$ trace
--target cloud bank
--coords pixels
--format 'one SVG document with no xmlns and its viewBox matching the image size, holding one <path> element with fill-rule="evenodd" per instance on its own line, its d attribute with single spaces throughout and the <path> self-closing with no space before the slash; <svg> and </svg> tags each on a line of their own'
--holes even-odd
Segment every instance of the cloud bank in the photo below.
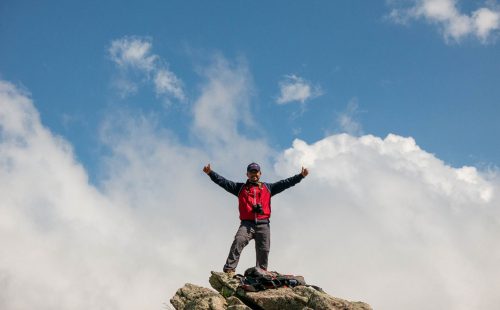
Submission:
<svg viewBox="0 0 500 310">
<path fill-rule="evenodd" d="M 464 38 L 470 36 L 475 37 L 485 44 L 497 34 L 500 27 L 500 11 L 496 6 L 488 7 L 482 7 L 468 14 L 462 13 L 459 8 L 459 1 L 455 0 L 413 0 L 411 6 L 402 8 L 393 9 L 389 15 L 391 20 L 398 23 L 407 23 L 411 20 L 423 19 L 438 26 L 444 37 L 447 42 L 453 41 L 458 42 Z"/>
<path fill-rule="evenodd" d="M 0 263 L 0 309 L 119 309 L 158 308 L 158 298 L 175 275 L 180 265 L 189 265 L 189 261 L 181 258 L 185 249 L 174 246 L 183 238 L 175 238 L 166 227 L 156 240 L 149 235 L 154 231 L 142 226 L 140 212 L 134 209 L 137 205 L 130 201 L 126 202 L 90 185 L 85 170 L 75 159 L 70 144 L 52 133 L 41 125 L 39 116 L 29 97 L 11 84 L 1 81 L 0 87 L 0 239 L 4 249 Z"/>
<path fill-rule="evenodd" d="M 304 275 L 307 280 L 334 295 L 367 302 L 377 309 L 421 309 L 423 301 L 428 309 L 489 309 L 498 305 L 500 251 L 497 246 L 500 226 L 498 176 L 494 173 L 487 176 L 473 167 L 452 168 L 419 147 L 412 138 L 393 135 L 383 138 L 367 135 L 356 137 L 347 134 L 331 135 L 310 144 L 298 139 L 286 150 L 273 150 L 264 140 L 243 135 L 239 125 L 251 126 L 255 120 L 236 112 L 247 109 L 252 96 L 251 76 L 246 65 L 219 58 L 204 71 L 201 91 L 193 106 L 192 134 L 200 143 L 189 146 L 178 140 L 175 133 L 160 124 L 152 116 L 116 114 L 103 123 L 102 141 L 111 151 L 102 161 L 104 175 L 97 186 L 89 183 L 86 171 L 74 157 L 71 144 L 44 127 L 29 95 L 8 82 L 0 81 L 0 240 L 4 250 L 0 260 L 0 308 L 6 309 L 158 309 L 186 282 L 208 285 L 209 270 L 221 270 L 238 224 L 236 199 L 211 182 L 200 169 L 210 161 L 214 170 L 233 180 L 243 180 L 246 163 L 256 160 L 262 163 L 264 180 L 273 181 L 298 173 L 302 165 L 310 169 L 310 175 L 295 187 L 276 196 L 273 200 L 271 269 Z M 245 249 L 238 272 L 254 264 L 254 250 L 251 245 Z M 123 56 L 141 64 L 149 55 L 138 47 L 135 56 Z"/>
</svg>

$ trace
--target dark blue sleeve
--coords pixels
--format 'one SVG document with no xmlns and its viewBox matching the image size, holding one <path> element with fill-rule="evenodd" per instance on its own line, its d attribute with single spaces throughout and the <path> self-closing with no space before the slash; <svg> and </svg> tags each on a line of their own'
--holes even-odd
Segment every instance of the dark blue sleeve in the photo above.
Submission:
<svg viewBox="0 0 500 310">
<path fill-rule="evenodd" d="M 243 184 L 244 183 L 237 183 L 226 179 L 215 172 L 212 170 L 209 174 L 209 176 L 213 182 L 214 182 L 223 188 L 230 193 L 235 195 L 238 196 L 240 189 Z"/>
<path fill-rule="evenodd" d="M 291 177 L 274 183 L 267 183 L 269 189 L 271 193 L 271 196 L 275 195 L 295 185 L 300 182 L 303 178 L 302 174 L 298 174 L 296 175 Z"/>
</svg>

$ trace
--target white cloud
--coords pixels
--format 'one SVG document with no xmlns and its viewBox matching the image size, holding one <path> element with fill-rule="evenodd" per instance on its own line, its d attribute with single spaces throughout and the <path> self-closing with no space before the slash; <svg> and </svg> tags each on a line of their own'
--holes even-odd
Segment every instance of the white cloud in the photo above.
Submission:
<svg viewBox="0 0 500 310">
<path fill-rule="evenodd" d="M 195 103 L 194 113 L 195 129 L 202 136 L 214 138 L 226 144 L 238 135 L 237 130 L 237 126 L 239 122 L 248 122 L 250 113 L 250 96 L 251 82 L 248 70 L 245 64 L 237 64 L 232 66 L 228 61 L 218 56 L 213 65 L 206 69 L 203 73 L 206 80 L 202 89 L 202 94 Z"/>
<path fill-rule="evenodd" d="M 497 11 L 493 11 L 487 8 L 482 8 L 476 11 L 475 11 L 472 17 L 473 24 L 475 32 L 480 39 L 484 41 L 487 40 L 491 32 L 500 28 L 500 13 Z"/>
<path fill-rule="evenodd" d="M 311 83 L 307 81 L 302 78 L 295 75 L 288 75 L 279 83 L 280 89 L 280 95 L 276 102 L 279 104 L 284 104 L 296 101 L 303 103 L 310 99 L 320 96 L 322 93 L 320 87 L 311 85 Z"/>
<path fill-rule="evenodd" d="M 398 9 L 393 9 L 388 17 L 395 22 L 400 23 L 406 23 L 413 19 L 424 19 L 431 23 L 438 25 L 446 41 L 453 41 L 458 42 L 468 36 L 475 36 L 484 43 L 488 42 L 498 30 L 500 27 L 500 11 L 485 7 L 480 8 L 470 14 L 465 14 L 460 11 L 456 0 L 412 0 L 413 5 L 408 8 Z"/>
<path fill-rule="evenodd" d="M 246 63 L 242 61 L 231 63 L 219 55 L 211 65 L 202 72 L 205 81 L 198 99 L 194 102 L 193 111 L 194 122 L 192 131 L 202 142 L 213 159 L 225 165 L 237 162 L 262 162 L 264 166 L 273 153 L 263 139 L 252 138 L 259 130 L 252 115 L 251 102 L 253 90 L 253 83 Z"/>
<path fill-rule="evenodd" d="M 121 67 L 130 67 L 148 72 L 154 70 L 158 57 L 157 55 L 152 55 L 151 52 L 152 45 L 151 40 L 143 38 L 133 37 L 125 37 L 123 38 L 112 41 L 109 50 L 110 57 L 115 63 Z"/>
<path fill-rule="evenodd" d="M 159 309 L 186 281 L 206 286 L 210 270 L 220 270 L 238 224 L 236 199 L 211 182 L 200 170 L 209 161 L 215 170 L 234 180 L 243 180 L 245 165 L 254 159 L 264 164 L 263 180 L 272 181 L 297 173 L 302 165 L 310 168 L 310 175 L 295 187 L 275 197 L 273 203 L 271 269 L 304 275 L 307 281 L 320 286 L 336 296 L 369 302 L 376 309 L 420 309 L 424 299 L 429 309 L 493 309 L 499 302 L 498 239 L 500 235 L 499 193 L 498 176 L 485 177 L 473 167 L 453 168 L 418 147 L 414 139 L 391 135 L 383 139 L 372 136 L 332 135 L 310 145 L 298 139 L 286 151 L 274 150 L 262 139 L 250 138 L 242 134 L 241 126 L 251 126 L 255 121 L 249 112 L 252 89 L 251 77 L 245 64 L 233 64 L 219 57 L 204 73 L 205 80 L 193 109 L 193 132 L 203 143 L 199 146 L 187 146 L 148 116 L 111 116 L 103 128 L 102 136 L 111 153 L 102 160 L 104 175 L 99 187 L 89 184 L 85 170 L 75 159 L 69 144 L 43 127 L 29 96 L 7 82 L 0 82 L 0 238 L 3 250 L 0 260 L 0 308 L 5 309 Z M 238 271 L 254 264 L 254 248 L 250 246 L 245 249 Z"/>
<path fill-rule="evenodd" d="M 498 181 L 488 181 L 473 167 L 454 169 L 418 147 L 413 139 L 390 135 L 383 139 L 372 136 L 354 137 L 344 134 L 331 136 L 310 145 L 297 139 L 291 148 L 285 151 L 276 163 L 276 169 L 283 176 L 293 173 L 299 164 L 310 167 L 310 176 L 296 189 L 279 198 L 280 209 L 275 207 L 274 238 L 281 238 L 275 243 L 273 262 L 285 270 L 298 270 L 311 276 L 318 285 L 327 286 L 338 295 L 370 302 L 375 309 L 420 309 L 424 299 L 429 309 L 484 309 L 494 307 L 500 300 L 495 291 L 498 287 L 497 279 L 500 274 L 495 266 L 500 254 L 495 245 L 500 237 L 498 199 L 499 190 Z"/>
<path fill-rule="evenodd" d="M 166 96 L 167 100 L 171 97 L 181 101 L 185 100 L 185 95 L 182 81 L 171 71 L 166 66 L 160 56 L 151 53 L 152 43 L 150 39 L 138 37 L 125 37 L 111 42 L 108 52 L 112 60 L 121 70 L 121 76 L 112 82 L 122 97 L 126 97 L 137 92 L 138 88 L 137 82 L 134 82 L 132 77 L 127 74 L 128 70 L 136 71 L 140 76 L 144 75 L 147 82 L 153 75 L 153 82 L 157 96 Z"/>
<path fill-rule="evenodd" d="M 191 274 L 189 270 L 182 270 L 190 265 L 186 244 L 181 244 L 184 237 L 171 230 L 170 220 L 175 223 L 175 219 L 163 218 L 161 231 L 154 231 L 159 225 L 147 219 L 140 203 L 121 199 L 124 195 L 113 196 L 90 185 L 85 170 L 75 159 L 70 145 L 59 137 L 55 136 L 41 124 L 38 113 L 27 95 L 8 82 L 0 81 L 0 242 L 3 248 L 0 264 L 0 309 L 119 309 L 160 308 L 163 301 L 167 300 L 165 288 L 171 291 L 183 283 L 178 273 Z"/>
<path fill-rule="evenodd" d="M 357 120 L 357 116 L 359 113 L 359 106 L 357 98 L 353 98 L 348 104 L 345 111 L 339 114 L 337 118 L 338 123 L 342 132 L 347 133 L 354 136 L 361 135 L 363 131 L 361 123 Z"/>
<path fill-rule="evenodd" d="M 182 83 L 173 73 L 164 69 L 160 69 L 157 73 L 154 80 L 157 94 L 170 94 L 176 98 L 180 100 L 184 100 L 185 98 Z"/>
</svg>

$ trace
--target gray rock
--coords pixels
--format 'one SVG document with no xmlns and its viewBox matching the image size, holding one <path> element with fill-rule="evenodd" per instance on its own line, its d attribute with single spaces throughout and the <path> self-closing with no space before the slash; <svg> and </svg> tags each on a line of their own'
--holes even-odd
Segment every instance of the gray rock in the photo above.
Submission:
<svg viewBox="0 0 500 310">
<path fill-rule="evenodd" d="M 232 296 L 227 298 L 228 307 L 226 308 L 229 310 L 252 310 L 252 309 L 244 304 L 241 300 L 234 296 Z"/>
<path fill-rule="evenodd" d="M 353 302 L 331 296 L 325 292 L 319 291 L 310 287 L 302 286 L 297 287 L 293 288 L 294 293 L 306 297 L 308 301 L 307 306 L 313 309 L 318 309 L 353 310 L 372 310 L 371 306 L 365 303 L 361 302 Z"/>
<path fill-rule="evenodd" d="M 182 288 L 178 290 L 176 294 L 170 301 L 176 310 L 188 310 L 208 309 L 217 310 L 221 309 L 236 310 L 249 310 L 253 309 L 262 310 L 279 310 L 283 309 L 292 310 L 311 310 L 315 309 L 350 310 L 373 310 L 368 304 L 361 302 L 353 302 L 331 296 L 324 292 L 308 286 L 298 286 L 294 288 L 285 287 L 257 292 L 247 292 L 239 288 L 239 280 L 225 273 L 212 271 L 209 280 L 210 284 L 218 292 L 191 284 L 187 284 Z"/>
<path fill-rule="evenodd" d="M 216 272 L 212 271 L 209 280 L 210 285 L 216 290 L 221 293 L 224 297 L 228 297 L 234 295 L 240 283 L 239 280 L 234 278 L 234 277 L 223 272 Z"/>
<path fill-rule="evenodd" d="M 187 283 L 185 286 L 179 289 L 174 296 L 170 301 L 174 308 L 178 310 L 182 309 L 185 310 L 223 310 L 227 309 L 227 303 L 224 297 L 216 292 L 210 289 L 202 287 Z"/>
<path fill-rule="evenodd" d="M 239 297 L 245 299 L 249 303 L 257 306 L 263 309 L 268 310 L 277 310 L 284 309 L 297 310 L 301 310 L 308 305 L 308 299 L 305 297 L 295 293 L 292 288 L 280 288 L 276 289 L 271 289 L 258 292 L 244 292 L 238 291 L 239 294 L 245 294 Z"/>
</svg>

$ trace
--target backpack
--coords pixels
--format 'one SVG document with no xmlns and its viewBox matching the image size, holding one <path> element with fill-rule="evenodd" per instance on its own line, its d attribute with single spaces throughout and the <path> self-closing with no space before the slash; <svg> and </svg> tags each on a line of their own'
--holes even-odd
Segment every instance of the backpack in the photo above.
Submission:
<svg viewBox="0 0 500 310">
<path fill-rule="evenodd" d="M 289 275 L 284 275 L 274 271 L 269 272 L 256 267 L 252 267 L 245 271 L 244 275 L 239 275 L 235 276 L 241 281 L 239 287 L 245 291 L 251 292 L 255 292 L 264 290 L 269 289 L 275 289 L 281 287 L 290 287 L 292 288 L 299 285 L 306 285 L 305 279 L 301 276 Z"/>
</svg>

